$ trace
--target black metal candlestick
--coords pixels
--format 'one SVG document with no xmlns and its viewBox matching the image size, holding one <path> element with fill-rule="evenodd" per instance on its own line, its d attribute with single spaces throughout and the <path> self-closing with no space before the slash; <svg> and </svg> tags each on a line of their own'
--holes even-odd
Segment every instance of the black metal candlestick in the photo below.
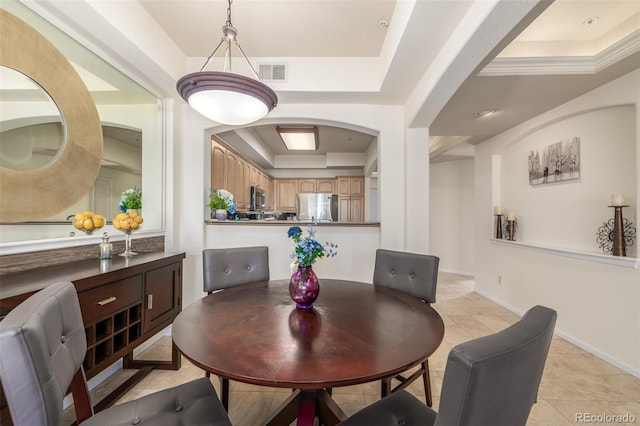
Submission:
<svg viewBox="0 0 640 426">
<path fill-rule="evenodd" d="M 496 214 L 496 223 L 495 238 L 497 239 L 501 239 L 503 238 L 502 227 L 502 214 Z"/>
<path fill-rule="evenodd" d="M 608 206 L 614 208 L 614 220 L 613 235 L 612 256 L 626 256 L 626 247 L 624 235 L 624 229 L 622 211 L 622 207 L 628 207 L 628 205 L 623 205 L 619 206 Z"/>
</svg>

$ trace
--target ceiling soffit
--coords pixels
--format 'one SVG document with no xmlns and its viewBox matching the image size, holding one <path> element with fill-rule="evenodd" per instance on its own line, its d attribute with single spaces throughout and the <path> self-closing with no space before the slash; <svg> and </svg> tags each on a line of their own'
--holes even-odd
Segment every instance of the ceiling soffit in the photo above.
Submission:
<svg viewBox="0 0 640 426">
<path fill-rule="evenodd" d="M 462 137 L 467 143 L 476 144 L 640 67 L 640 2 L 618 1 L 605 2 L 557 0 L 546 10 L 489 63 L 475 75 L 471 76 L 457 91 L 441 111 L 430 128 L 431 134 L 437 136 L 438 147 L 431 155 L 432 161 L 447 150 L 441 147 L 447 144 L 453 148 Z M 597 15 L 601 18 L 594 27 L 604 24 L 599 28 L 586 28 L 582 21 Z M 492 116 L 484 119 L 476 118 L 475 113 L 485 109 L 494 109 L 498 111 Z"/>
</svg>

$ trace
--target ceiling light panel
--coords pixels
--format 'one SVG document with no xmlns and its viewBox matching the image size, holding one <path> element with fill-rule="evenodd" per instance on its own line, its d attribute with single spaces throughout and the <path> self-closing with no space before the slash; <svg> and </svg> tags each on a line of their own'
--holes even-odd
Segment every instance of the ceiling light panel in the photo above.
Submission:
<svg viewBox="0 0 640 426">
<path fill-rule="evenodd" d="M 278 126 L 276 129 L 288 150 L 297 150 L 314 151 L 318 149 L 318 131 L 317 127 L 297 128 L 287 128 Z"/>
</svg>

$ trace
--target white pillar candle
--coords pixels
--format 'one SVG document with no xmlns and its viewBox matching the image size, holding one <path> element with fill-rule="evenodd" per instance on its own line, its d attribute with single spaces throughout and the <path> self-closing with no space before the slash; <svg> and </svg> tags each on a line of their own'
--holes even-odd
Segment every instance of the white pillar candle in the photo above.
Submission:
<svg viewBox="0 0 640 426">
<path fill-rule="evenodd" d="M 616 195 L 611 195 L 610 199 L 611 203 L 610 205 L 615 206 L 623 206 L 625 201 L 623 195 L 618 194 Z"/>
<path fill-rule="evenodd" d="M 509 212 L 511 213 L 508 213 L 507 220 L 510 221 L 515 221 L 515 214 L 513 212 Z"/>
<path fill-rule="evenodd" d="M 494 214 L 497 215 L 502 215 L 503 213 L 503 209 L 500 207 L 495 207 L 494 210 Z"/>
</svg>

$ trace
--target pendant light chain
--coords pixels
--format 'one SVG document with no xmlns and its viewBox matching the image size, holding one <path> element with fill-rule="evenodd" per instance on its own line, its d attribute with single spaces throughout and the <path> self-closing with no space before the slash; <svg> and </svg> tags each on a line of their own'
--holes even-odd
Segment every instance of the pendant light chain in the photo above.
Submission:
<svg viewBox="0 0 640 426">
<path fill-rule="evenodd" d="M 224 38 L 226 41 L 227 46 L 225 52 L 224 59 L 223 72 L 232 72 L 232 64 L 231 66 L 232 57 L 231 52 L 232 42 L 233 40 L 237 46 L 237 42 L 238 43 L 236 39 L 237 33 L 231 22 L 231 8 L 232 0 L 228 0 L 227 16 L 227 20 L 223 29 Z"/>
</svg>

